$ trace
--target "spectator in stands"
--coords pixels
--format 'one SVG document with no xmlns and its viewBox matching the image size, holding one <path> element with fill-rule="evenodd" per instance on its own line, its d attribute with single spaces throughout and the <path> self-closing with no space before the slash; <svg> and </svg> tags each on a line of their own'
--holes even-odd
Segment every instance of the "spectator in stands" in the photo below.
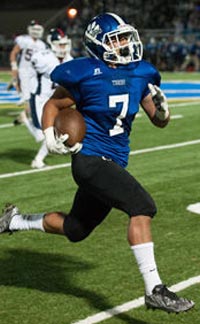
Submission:
<svg viewBox="0 0 200 324">
<path fill-rule="evenodd" d="M 184 61 L 181 67 L 182 72 L 183 71 L 186 71 L 191 65 L 194 72 L 195 71 L 200 71 L 200 37 L 195 40 L 195 41 L 191 46 L 189 50 L 189 52 L 187 56 L 186 56 Z"/>
</svg>

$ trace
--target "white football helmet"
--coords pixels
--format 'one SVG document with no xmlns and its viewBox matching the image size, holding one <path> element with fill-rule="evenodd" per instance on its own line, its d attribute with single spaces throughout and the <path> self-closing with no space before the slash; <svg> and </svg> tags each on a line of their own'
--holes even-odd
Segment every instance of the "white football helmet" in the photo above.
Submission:
<svg viewBox="0 0 200 324">
<path fill-rule="evenodd" d="M 85 32 L 85 45 L 87 50 L 92 57 L 98 58 L 104 61 L 113 63 L 118 64 L 127 64 L 131 62 L 141 61 L 143 53 L 143 46 L 141 41 L 137 30 L 132 26 L 128 24 L 121 18 L 117 15 L 112 13 L 103 13 L 93 18 L 88 25 Z"/>
<path fill-rule="evenodd" d="M 55 54 L 57 58 L 63 58 L 68 54 L 70 54 L 71 48 L 71 39 L 69 39 L 67 35 L 59 28 L 52 28 L 47 36 L 47 42 L 50 46 L 52 50 Z"/>
<path fill-rule="evenodd" d="M 44 27 L 34 20 L 32 20 L 28 26 L 27 29 L 28 34 L 32 37 L 36 39 L 41 39 L 43 36 L 44 31 Z"/>
</svg>

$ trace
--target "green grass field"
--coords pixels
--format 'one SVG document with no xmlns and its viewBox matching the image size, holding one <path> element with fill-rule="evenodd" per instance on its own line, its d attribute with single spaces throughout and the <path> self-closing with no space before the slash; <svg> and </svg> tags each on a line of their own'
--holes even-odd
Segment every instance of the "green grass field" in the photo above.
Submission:
<svg viewBox="0 0 200 324">
<path fill-rule="evenodd" d="M 75 244 L 69 243 L 66 238 L 34 231 L 24 232 L 17 232 L 12 235 L 4 234 L 0 237 L 0 324 L 72 324 L 96 314 L 143 296 L 144 291 L 143 282 L 126 239 L 128 219 L 122 212 L 113 209 L 107 219 L 85 241 Z M 132 155 L 130 157 L 128 169 L 149 191 L 157 202 L 158 212 L 152 224 L 157 263 L 162 280 L 169 286 L 200 275 L 200 215 L 187 212 L 186 207 L 190 204 L 200 201 L 200 144 L 191 144 L 180 147 L 176 147 Z M 30 164 L 39 146 L 27 131 L 24 126 L 0 128 L 0 208 L 7 202 L 12 202 L 18 206 L 22 212 L 34 213 L 56 210 L 69 210 L 76 187 L 69 167 L 28 174 L 19 173 L 31 169 Z M 173 118 L 167 128 L 161 129 L 154 127 L 143 113 L 135 121 L 131 138 L 131 150 L 136 151 L 143 149 L 188 142 L 200 139 L 199 127 L 200 123 L 200 103 L 193 101 L 185 103 L 181 100 L 171 107 L 171 116 L 181 115 L 181 118 Z M 147 311 L 144 306 L 130 310 L 109 319 L 91 323 L 112 324 L 200 324 L 200 285 L 195 283 L 177 294 L 193 299 L 197 305 L 190 312 L 178 315 L 165 313 L 161 311 Z M 12 123 L 14 116 L 21 110 L 13 105 L 0 105 L 0 125 Z M 177 74 L 163 73 L 163 80 L 199 80 L 200 74 Z M 70 162 L 70 156 L 48 156 L 46 163 L 51 166 Z M 9 81 L 9 75 L 0 72 L 0 81 Z M 88 318 L 83 324 L 91 324 Z M 10 177 L 2 177 L 10 172 Z"/>
</svg>

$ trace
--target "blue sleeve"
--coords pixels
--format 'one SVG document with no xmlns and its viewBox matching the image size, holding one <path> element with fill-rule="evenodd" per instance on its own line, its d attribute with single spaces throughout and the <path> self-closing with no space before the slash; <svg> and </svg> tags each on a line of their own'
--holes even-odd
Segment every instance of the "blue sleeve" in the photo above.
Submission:
<svg viewBox="0 0 200 324">
<path fill-rule="evenodd" d="M 145 88 L 143 92 L 143 96 L 141 97 L 145 98 L 150 92 L 149 88 L 148 87 L 148 83 L 150 83 L 154 85 L 157 85 L 159 88 L 161 83 L 161 78 L 160 74 L 156 68 L 151 64 L 149 62 L 148 67 L 148 71 L 146 75 L 146 84 Z"/>
<path fill-rule="evenodd" d="M 83 79 L 87 77 L 88 73 L 88 69 L 86 69 L 88 62 L 86 62 L 87 58 L 78 58 L 80 59 L 75 59 L 64 63 L 57 66 L 52 72 L 50 76 L 52 81 L 55 83 L 60 85 L 69 90 L 76 102 L 79 102 L 80 98 L 79 84 Z"/>
</svg>

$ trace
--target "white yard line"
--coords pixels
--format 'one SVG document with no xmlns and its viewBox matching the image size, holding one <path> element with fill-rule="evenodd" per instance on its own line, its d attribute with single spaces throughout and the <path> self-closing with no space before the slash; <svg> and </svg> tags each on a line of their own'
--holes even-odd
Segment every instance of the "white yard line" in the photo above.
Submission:
<svg viewBox="0 0 200 324">
<path fill-rule="evenodd" d="M 183 118 L 183 115 L 180 114 L 174 115 L 171 114 L 170 117 L 171 121 L 173 119 L 178 119 Z M 140 118 L 145 116 L 145 115 L 141 113 L 137 113 L 136 116 L 136 118 Z"/>
<path fill-rule="evenodd" d="M 0 125 L 0 130 L 2 128 L 6 128 L 14 126 L 13 125 L 13 123 L 6 123 L 8 124 L 4 124 Z"/>
<path fill-rule="evenodd" d="M 183 147 L 189 145 L 199 144 L 200 143 L 200 139 L 196 139 L 198 140 L 195 140 L 179 143 L 172 144 L 160 146 L 158 146 L 150 148 L 144 149 L 133 151 L 130 152 L 130 155 L 134 155 L 146 153 L 157 151 L 168 149 L 171 149 L 179 147 Z"/>
<path fill-rule="evenodd" d="M 144 305 L 144 297 L 140 297 L 136 299 L 110 309 L 103 311 L 91 316 L 77 322 L 72 323 L 75 324 L 93 324 L 98 323 L 107 319 L 111 318 L 116 315 L 120 314 L 139 307 Z M 195 276 L 197 277 L 193 277 L 174 285 L 168 288 L 174 292 L 178 292 L 187 288 L 195 284 L 196 284 L 200 283 L 200 276 Z"/>
<path fill-rule="evenodd" d="M 131 150 L 130 155 L 136 155 L 141 154 L 158 151 L 163 150 L 170 149 L 187 146 L 190 145 L 198 144 L 200 143 L 200 139 L 196 139 L 198 140 L 194 140 L 180 143 L 171 144 L 167 145 L 159 146 L 143 149 L 132 151 Z M 71 163 L 63 163 L 65 164 L 60 164 L 46 167 L 41 169 L 34 169 L 16 172 L 3 174 L 0 174 L 0 179 L 7 178 L 24 175 L 29 174 L 31 174 L 40 172 L 53 170 L 71 166 Z"/>
<path fill-rule="evenodd" d="M 171 89 L 165 89 L 164 91 L 166 94 L 171 93 L 169 94 L 176 93 L 174 94 L 178 93 L 182 93 L 186 94 L 197 93 L 199 94 L 200 93 L 200 89 L 189 89 L 191 90 L 187 89 L 188 90 L 184 89 L 173 89 L 175 90 Z"/>
<path fill-rule="evenodd" d="M 71 163 L 64 163 L 66 164 L 61 164 L 50 166 L 45 167 L 41 169 L 34 169 L 22 171 L 10 173 L 2 174 L 0 174 L 0 179 L 4 178 L 8 178 L 18 176 L 29 174 L 31 174 L 41 172 L 48 171 L 56 169 L 58 169 L 66 167 L 70 167 L 71 165 Z"/>
<path fill-rule="evenodd" d="M 200 101 L 196 101 L 192 102 L 185 102 L 187 103 L 183 102 L 181 103 L 169 104 L 169 106 L 170 108 L 183 107 L 190 105 L 191 106 L 199 106 L 200 108 Z"/>
<path fill-rule="evenodd" d="M 171 119 L 179 119 L 183 118 L 183 115 L 179 114 L 175 115 L 171 115 L 170 118 Z"/>
<path fill-rule="evenodd" d="M 171 84 L 184 83 L 199 84 L 200 82 L 196 80 L 187 80 L 179 79 L 177 80 L 168 80 L 162 81 L 162 84 L 171 83 Z M 193 76 L 194 74 L 195 76 L 195 74 L 199 76 L 199 72 L 194 72 Z"/>
</svg>

